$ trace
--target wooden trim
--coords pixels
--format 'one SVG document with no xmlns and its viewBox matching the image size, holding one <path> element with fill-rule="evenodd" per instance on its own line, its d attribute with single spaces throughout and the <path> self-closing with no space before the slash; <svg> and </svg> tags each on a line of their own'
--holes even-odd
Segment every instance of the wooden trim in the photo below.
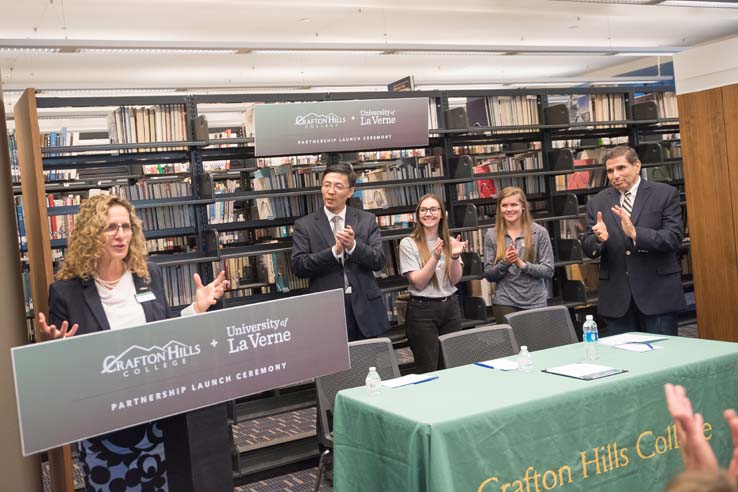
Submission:
<svg viewBox="0 0 738 492">
<path fill-rule="evenodd" d="M 733 321 L 738 315 L 738 260 L 736 241 L 738 233 L 734 219 L 734 202 L 738 197 L 731 181 L 738 179 L 738 161 L 731 165 L 731 155 L 738 156 L 737 149 L 730 149 L 730 141 L 738 138 L 738 130 L 734 124 L 727 124 L 722 89 L 718 88 L 678 96 L 683 161 L 696 302 L 697 306 L 698 333 L 700 337 L 719 340 L 738 341 L 738 328 Z"/>
<path fill-rule="evenodd" d="M 19 169 L 20 168 L 24 215 L 34 310 L 48 314 L 48 290 L 53 278 L 53 269 L 42 164 L 41 141 L 35 95 L 35 89 L 27 89 L 15 105 L 14 112 Z M 73 469 L 70 445 L 48 451 L 51 487 L 52 492 L 74 492 Z"/>
<path fill-rule="evenodd" d="M 11 348 L 28 344 L 29 340 L 24 304 L 20 260 L 17 237 L 16 212 L 13 194 L 10 155 L 8 151 L 8 136 L 2 86 L 0 82 L 0 193 L 3 197 L 0 206 L 0 269 L 5 274 L 3 294 L 0 298 L 0 310 L 3 314 L 4 327 L 0 334 L 0 367 L 8 368 L 0 373 L 0 418 L 4 422 L 3 445 L 0 449 L 0 462 L 3 466 L 2 485 L 3 490 L 42 491 L 40 457 L 36 455 L 24 458 L 21 453 L 21 446 L 15 388 L 11 366 Z"/>
</svg>

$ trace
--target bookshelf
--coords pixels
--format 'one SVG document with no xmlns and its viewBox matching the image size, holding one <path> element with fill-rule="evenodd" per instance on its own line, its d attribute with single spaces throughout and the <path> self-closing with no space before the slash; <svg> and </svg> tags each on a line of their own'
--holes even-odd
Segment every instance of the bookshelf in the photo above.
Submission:
<svg viewBox="0 0 738 492">
<path fill-rule="evenodd" d="M 392 328 L 390 335 L 397 347 L 405 346 L 403 293 L 407 283 L 399 274 L 396 251 L 399 240 L 411 232 L 415 202 L 420 195 L 432 191 L 445 198 L 452 234 L 460 234 L 471 242 L 460 290 L 465 328 L 490 323 L 492 288 L 481 277 L 483 235 L 494 223 L 497 190 L 514 183 L 527 191 L 535 220 L 549 229 L 555 254 L 555 275 L 550 286 L 550 302 L 569 306 L 578 321 L 597 306 L 598 262 L 584 259 L 577 238 L 583 230 L 585 200 L 607 185 L 601 158 L 605 148 L 626 143 L 641 151 L 647 179 L 664 179 L 681 188 L 679 127 L 672 111 L 671 88 L 577 88 L 497 91 L 436 91 L 401 93 L 238 94 L 88 98 L 37 98 L 30 88 L 16 108 L 19 162 L 34 162 L 31 179 L 22 178 L 24 213 L 34 304 L 45 310 L 46 291 L 55 261 L 51 248 L 65 248 L 64 232 L 59 230 L 76 211 L 75 201 L 98 189 L 127 195 L 144 215 L 152 259 L 161 265 L 167 278 L 167 294 L 173 308 L 188 304 L 191 273 L 198 272 L 207 282 L 223 269 L 233 284 L 219 305 L 229 307 L 304 293 L 308 283 L 290 272 L 291 226 L 297 218 L 322 206 L 319 185 L 321 171 L 333 161 L 351 162 L 360 178 L 353 203 L 377 215 L 387 258 L 387 268 L 378 274 Z M 429 144 L 424 147 L 305 155 L 255 156 L 253 108 L 260 104 L 404 97 L 428 97 Z M 29 134 L 37 123 L 36 107 L 108 107 L 113 138 L 104 133 L 56 138 L 65 145 L 41 145 L 41 134 Z M 200 116 L 214 106 L 243 115 L 229 126 L 208 129 Z M 149 124 L 147 143 L 131 137 L 131 127 L 147 139 L 145 124 Z M 685 265 L 690 266 L 689 241 L 684 242 Z M 74 179 L 62 173 L 58 170 L 74 170 Z M 36 269 L 46 275 L 35 278 Z M 57 217 L 56 229 L 49 224 Z"/>
</svg>

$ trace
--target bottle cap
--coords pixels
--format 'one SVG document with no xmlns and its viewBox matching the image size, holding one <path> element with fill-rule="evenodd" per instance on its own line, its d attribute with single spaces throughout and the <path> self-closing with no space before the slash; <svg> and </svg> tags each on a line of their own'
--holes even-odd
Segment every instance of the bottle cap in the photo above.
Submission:
<svg viewBox="0 0 738 492">
<path fill-rule="evenodd" d="M 370 368 L 369 366 L 369 371 L 374 371 L 377 369 L 373 366 L 371 366 Z"/>
<path fill-rule="evenodd" d="M 527 345 L 524 345 L 520 347 L 520 350 L 523 351 L 523 350 L 527 351 Z"/>
<path fill-rule="evenodd" d="M 593 315 L 588 315 L 590 314 L 586 315 L 586 321 L 594 320 L 593 319 Z"/>
</svg>

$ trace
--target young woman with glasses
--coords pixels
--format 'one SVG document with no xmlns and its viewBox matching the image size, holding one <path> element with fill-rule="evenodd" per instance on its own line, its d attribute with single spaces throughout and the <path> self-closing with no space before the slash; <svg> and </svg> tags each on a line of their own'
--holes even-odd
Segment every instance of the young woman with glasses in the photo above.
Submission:
<svg viewBox="0 0 738 492">
<path fill-rule="evenodd" d="M 82 204 L 69 240 L 63 264 L 49 290 L 49 312 L 48 323 L 43 313 L 38 313 L 39 336 L 44 339 L 54 339 L 107 330 L 123 329 L 170 317 L 161 271 L 154 263 L 147 262 L 146 245 L 140 220 L 129 202 L 117 196 L 99 195 L 88 199 Z M 79 447 L 87 491 L 105 492 L 119 490 L 168 491 L 164 447 L 164 435 L 159 422 L 151 422 L 81 441 Z M 203 313 L 222 296 L 227 284 L 222 271 L 212 283 L 203 285 L 198 274 L 193 275 L 196 288 L 194 303 L 182 311 L 181 315 Z"/>
<path fill-rule="evenodd" d="M 411 295 L 406 316 L 406 334 L 414 356 L 417 373 L 423 373 L 437 370 L 439 366 L 439 347 L 438 336 L 460 330 L 462 321 L 455 287 L 462 275 L 462 263 L 460 255 L 467 247 L 467 241 L 461 241 L 461 235 L 454 239 L 449 236 L 446 212 L 442 199 L 432 193 L 422 196 L 416 208 L 416 222 L 414 232 L 400 242 L 399 255 L 401 273 L 408 278 L 408 291 Z"/>
<path fill-rule="evenodd" d="M 504 315 L 517 311 L 547 306 L 548 293 L 547 280 L 553 278 L 554 262 L 551 242 L 547 229 L 533 222 L 526 197 L 522 189 L 515 187 L 506 187 L 497 196 L 496 226 L 486 232 L 484 243 L 484 276 L 488 281 L 496 283 L 493 312 L 497 324 L 506 323 Z"/>
</svg>

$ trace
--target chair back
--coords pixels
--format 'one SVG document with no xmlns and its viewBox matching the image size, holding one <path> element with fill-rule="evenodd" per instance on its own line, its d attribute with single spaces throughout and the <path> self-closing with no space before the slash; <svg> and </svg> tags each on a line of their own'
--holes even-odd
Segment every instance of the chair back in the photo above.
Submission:
<svg viewBox="0 0 738 492">
<path fill-rule="evenodd" d="M 549 306 L 547 307 L 525 310 L 505 315 L 506 320 L 512 328 L 515 338 L 520 346 L 526 345 L 530 351 L 539 350 L 579 342 L 568 310 L 565 306 Z"/>
<path fill-rule="evenodd" d="M 440 347 L 445 368 L 450 368 L 513 355 L 518 353 L 519 348 L 511 327 L 507 325 L 488 325 L 439 336 Z"/>
<path fill-rule="evenodd" d="M 390 338 L 375 338 L 373 339 L 349 342 L 349 351 L 351 368 L 346 370 L 316 378 L 316 385 L 318 405 L 318 418 L 320 422 L 318 439 L 325 447 L 332 447 L 332 430 L 333 412 L 336 394 L 341 390 L 355 387 L 363 386 L 370 367 L 376 367 L 377 372 L 384 381 L 401 376 Z"/>
</svg>

